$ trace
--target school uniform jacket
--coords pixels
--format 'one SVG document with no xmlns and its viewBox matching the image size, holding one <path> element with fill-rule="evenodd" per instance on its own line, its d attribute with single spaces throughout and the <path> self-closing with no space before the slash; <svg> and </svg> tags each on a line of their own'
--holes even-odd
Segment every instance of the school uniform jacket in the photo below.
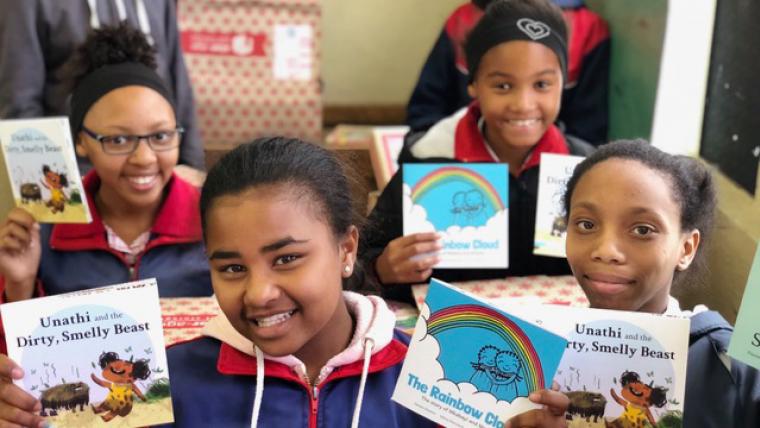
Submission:
<svg viewBox="0 0 760 428">
<path fill-rule="evenodd" d="M 157 278 L 160 297 L 208 296 L 213 293 L 206 254 L 202 239 L 199 209 L 199 192 L 191 185 L 174 175 L 165 188 L 166 196 L 152 227 L 150 240 L 132 267 L 123 254 L 109 247 L 104 226 L 92 198 L 101 183 L 94 170 L 85 176 L 83 183 L 93 221 L 88 224 L 42 224 L 40 232 L 41 256 L 37 276 L 36 296 L 59 294 L 153 277 Z M 4 302 L 4 279 L 0 276 L 0 303 Z"/>
<path fill-rule="evenodd" d="M 689 345 L 683 427 L 688 428 L 739 428 L 760 426 L 760 372 L 735 359 L 728 357 L 726 353 L 733 328 L 720 314 L 714 311 L 704 311 L 690 316 L 691 323 Z"/>
<path fill-rule="evenodd" d="M 407 350 L 408 336 L 394 329 L 395 317 L 379 297 L 344 292 L 344 297 L 356 324 L 354 336 L 347 349 L 329 360 L 320 373 L 320 379 L 307 381 L 303 364 L 295 356 L 272 357 L 262 353 L 247 339 L 236 332 L 224 315 L 212 319 L 204 330 L 205 337 L 170 347 L 167 354 L 171 375 L 171 389 L 176 427 L 271 427 L 314 428 L 350 427 L 359 402 L 359 427 L 414 427 L 425 428 L 437 425 L 390 400 Z M 364 393 L 360 394 L 364 361 L 369 358 Z"/>
<path fill-rule="evenodd" d="M 518 176 L 509 175 L 509 269 L 435 269 L 432 276 L 447 281 L 455 281 L 502 278 L 510 276 L 542 275 L 562 275 L 571 273 L 566 259 L 533 255 L 534 235 L 540 155 L 544 153 L 568 154 L 586 156 L 595 149 L 588 144 L 575 138 L 563 136 L 558 127 L 552 125 L 536 145 L 524 164 Z M 413 145 L 405 147 L 400 156 L 400 162 L 495 162 L 493 155 L 489 152 L 478 123 L 481 116 L 477 103 L 473 103 L 469 107 L 438 123 Z M 367 237 L 362 248 L 362 258 L 370 273 L 374 271 L 375 261 L 389 242 L 403 235 L 402 202 L 402 175 L 400 169 L 385 188 L 370 216 Z M 411 301 L 410 288 L 385 285 L 383 291 L 384 297 L 404 301 Z"/>
<path fill-rule="evenodd" d="M 567 134 L 573 135 L 597 145 L 606 142 L 608 123 L 608 100 L 610 41 L 607 24 L 597 15 L 573 1 L 572 7 L 562 10 L 569 25 L 568 58 L 568 73 L 558 120 L 564 124 Z M 469 1 L 455 10 L 448 18 L 423 67 L 407 107 L 407 122 L 413 133 L 425 131 L 442 119 L 449 116 L 470 103 L 471 99 L 467 92 L 469 80 L 463 46 L 467 36 L 483 15 L 483 11 Z"/>
</svg>

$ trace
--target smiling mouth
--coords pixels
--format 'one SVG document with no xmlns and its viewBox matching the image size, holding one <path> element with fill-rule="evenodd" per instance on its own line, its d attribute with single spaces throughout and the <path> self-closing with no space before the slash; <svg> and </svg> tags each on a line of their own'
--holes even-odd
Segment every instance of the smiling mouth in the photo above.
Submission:
<svg viewBox="0 0 760 428">
<path fill-rule="evenodd" d="M 534 119 L 509 119 L 504 121 L 509 125 L 517 127 L 526 128 L 534 126 L 540 124 L 540 119 L 532 118 Z"/>
<path fill-rule="evenodd" d="M 280 313 L 266 317 L 255 318 L 251 318 L 252 322 L 259 327 L 271 327 L 282 323 L 286 321 L 292 317 L 296 310 L 292 310 Z"/>
</svg>

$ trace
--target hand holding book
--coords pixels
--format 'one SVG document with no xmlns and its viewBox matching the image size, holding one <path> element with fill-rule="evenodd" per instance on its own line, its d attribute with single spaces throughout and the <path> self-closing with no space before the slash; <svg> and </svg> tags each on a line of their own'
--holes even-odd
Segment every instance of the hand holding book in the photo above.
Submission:
<svg viewBox="0 0 760 428">
<path fill-rule="evenodd" d="M 378 277 L 383 284 L 392 284 L 422 282 L 427 280 L 431 274 L 434 266 L 440 261 L 436 254 L 442 247 L 439 234 L 435 232 L 425 232 L 412 234 L 397 238 L 391 241 L 378 258 L 375 266 Z"/>
<path fill-rule="evenodd" d="M 8 301 L 24 300 L 32 296 L 41 254 L 39 225 L 29 212 L 21 208 L 12 208 L 0 229 L 0 274 L 5 280 L 5 294 Z"/>
<path fill-rule="evenodd" d="M 43 418 L 38 415 L 41 408 L 41 403 L 32 396 L 13 383 L 11 379 L 21 379 L 24 375 L 23 370 L 8 357 L 4 354 L 0 354 L 0 425 L 35 427 L 42 427 L 45 422 Z"/>
</svg>

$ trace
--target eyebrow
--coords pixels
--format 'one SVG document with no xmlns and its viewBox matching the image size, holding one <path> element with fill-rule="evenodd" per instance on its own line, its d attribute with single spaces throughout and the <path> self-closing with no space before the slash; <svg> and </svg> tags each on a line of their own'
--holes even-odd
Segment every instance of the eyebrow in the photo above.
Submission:
<svg viewBox="0 0 760 428">
<path fill-rule="evenodd" d="M 260 253 L 271 253 L 292 244 L 300 244 L 308 242 L 310 240 L 297 240 L 289 236 L 264 246 L 260 248 Z M 241 253 L 236 251 L 218 250 L 210 254 L 208 258 L 209 260 L 228 259 L 242 258 Z"/>
<path fill-rule="evenodd" d="M 160 120 L 152 123 L 145 128 L 152 129 L 158 129 L 172 127 L 171 121 Z M 132 132 L 132 128 L 116 124 L 111 125 L 105 127 L 109 129 L 115 132 L 128 133 Z"/>
<path fill-rule="evenodd" d="M 502 77 L 511 78 L 515 77 L 512 74 L 497 70 L 491 72 L 486 75 L 487 78 L 492 77 Z M 544 75 L 549 74 L 557 74 L 557 69 L 546 69 L 532 75 L 531 77 L 535 77 Z"/>
</svg>

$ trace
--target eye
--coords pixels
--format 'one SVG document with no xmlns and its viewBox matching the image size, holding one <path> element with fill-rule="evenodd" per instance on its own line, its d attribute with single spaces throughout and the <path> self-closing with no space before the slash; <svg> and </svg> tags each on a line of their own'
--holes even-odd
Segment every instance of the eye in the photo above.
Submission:
<svg viewBox="0 0 760 428">
<path fill-rule="evenodd" d="M 289 264 L 299 259 L 301 257 L 300 256 L 293 254 L 287 254 L 289 255 L 285 255 L 277 257 L 274 262 L 275 265 L 284 265 Z"/>
<path fill-rule="evenodd" d="M 497 90 L 502 91 L 506 91 L 512 88 L 511 84 L 499 82 L 500 83 L 496 83 L 492 86 Z"/>
<path fill-rule="evenodd" d="M 118 135 L 116 136 L 105 137 L 102 141 L 109 144 L 118 145 L 123 145 L 129 142 L 129 137 L 124 135 Z"/>
<path fill-rule="evenodd" d="M 238 264 L 230 264 L 219 267 L 218 271 L 222 273 L 226 273 L 235 274 L 245 272 L 246 270 L 245 266 Z"/>
<path fill-rule="evenodd" d="M 593 230 L 594 226 L 594 223 L 588 220 L 579 220 L 575 222 L 575 224 L 579 230 L 584 231 L 588 231 Z"/>
<path fill-rule="evenodd" d="M 635 235 L 643 237 L 649 236 L 655 232 L 655 230 L 652 226 L 646 225 L 636 225 L 632 230 Z"/>
<path fill-rule="evenodd" d="M 549 81 L 544 80 L 540 81 L 539 81 L 534 84 L 535 88 L 541 90 L 545 90 L 549 89 L 552 85 L 553 84 Z"/>
<path fill-rule="evenodd" d="M 154 142 L 159 143 L 164 143 L 169 141 L 173 135 L 173 132 L 167 131 L 160 131 L 151 135 L 150 139 Z"/>
</svg>

